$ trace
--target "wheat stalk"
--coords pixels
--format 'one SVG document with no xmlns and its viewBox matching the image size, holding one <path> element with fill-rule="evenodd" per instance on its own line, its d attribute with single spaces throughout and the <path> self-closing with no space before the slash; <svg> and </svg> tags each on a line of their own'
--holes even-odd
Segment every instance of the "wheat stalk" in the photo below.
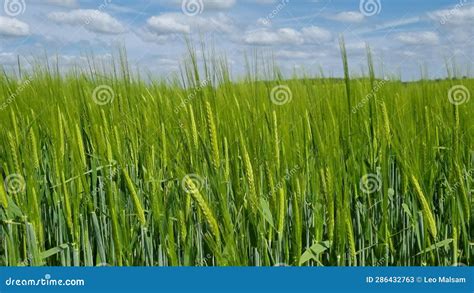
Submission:
<svg viewBox="0 0 474 293">
<path fill-rule="evenodd" d="M 126 185 L 131 195 L 133 204 L 135 208 L 136 213 L 140 222 L 142 226 L 146 226 L 146 220 L 143 208 L 138 195 L 136 191 L 135 187 L 130 177 L 130 176 L 125 168 L 122 168 L 122 173 L 125 179 L 126 183 Z"/>
<path fill-rule="evenodd" d="M 278 204 L 279 208 L 278 217 L 278 232 L 280 237 L 284 236 L 282 234 L 284 230 L 285 220 L 286 215 L 285 212 L 286 205 L 285 196 L 285 192 L 283 188 L 280 188 L 278 191 Z"/>
<path fill-rule="evenodd" d="M 191 124 L 191 135 L 194 149 L 196 152 L 199 146 L 198 141 L 198 133 L 195 119 L 193 110 L 192 105 L 189 105 L 189 109 Z"/>
<path fill-rule="evenodd" d="M 12 157 L 13 165 L 14 169 L 17 174 L 21 174 L 21 170 L 20 166 L 18 153 L 17 150 L 18 148 L 14 137 L 11 132 L 8 132 L 7 135 L 8 139 L 8 143 L 10 151 L 11 159 Z"/>
<path fill-rule="evenodd" d="M 87 168 L 87 164 L 84 146 L 83 142 L 83 138 L 81 132 L 81 130 L 78 124 L 75 124 L 76 138 L 76 143 L 79 151 L 80 159 L 82 164 L 82 168 L 85 169 Z"/>
<path fill-rule="evenodd" d="M 387 141 L 390 146 L 391 143 L 391 137 L 390 122 L 387 109 L 385 103 L 386 102 L 382 102 L 381 107 L 384 125 L 385 136 Z"/>
<path fill-rule="evenodd" d="M 331 182 L 332 178 L 329 168 L 327 168 L 325 172 L 324 169 L 320 169 L 321 192 L 323 193 L 326 201 L 327 215 L 326 217 L 327 219 L 328 238 L 331 242 L 333 239 L 335 222 L 334 215 L 334 201 L 332 191 L 330 187 Z"/>
<path fill-rule="evenodd" d="M 19 136 L 20 136 L 18 126 L 18 124 L 15 112 L 14 111 L 12 107 L 10 110 L 10 112 L 11 120 L 13 128 L 14 132 L 13 130 L 14 136 L 14 140 L 16 145 L 19 145 L 20 141 Z"/>
<path fill-rule="evenodd" d="M 249 155 L 245 146 L 244 147 L 243 151 L 244 155 L 244 168 L 247 180 L 249 191 L 250 207 L 253 214 L 256 214 L 257 210 L 258 201 L 256 191 L 253 169 Z"/>
<path fill-rule="evenodd" d="M 356 255 L 356 247 L 355 240 L 353 232 L 353 228 L 351 218 L 350 211 L 351 210 L 347 209 L 347 214 L 345 217 L 345 225 L 346 233 L 349 244 L 350 256 L 354 265 L 357 265 L 356 260 L 357 260 Z"/>
<path fill-rule="evenodd" d="M 273 111 L 273 116 L 272 114 L 273 120 L 273 126 L 274 144 L 274 148 L 275 162 L 277 170 L 280 168 L 280 145 L 279 147 L 280 142 L 279 140 L 278 125 L 277 116 L 275 111 Z"/>
<path fill-rule="evenodd" d="M 0 204 L 3 208 L 7 209 L 8 207 L 8 200 L 6 192 L 4 185 L 4 179 L 1 173 L 0 174 Z"/>
<path fill-rule="evenodd" d="M 418 181 L 414 175 L 412 175 L 412 182 L 415 188 L 415 190 L 422 207 L 422 212 L 425 219 L 428 225 L 428 229 L 432 236 L 435 238 L 437 237 L 437 231 L 436 222 L 430 207 L 427 200 L 426 199 Z"/>
<path fill-rule="evenodd" d="M 74 231 L 72 210 L 71 206 L 70 197 L 67 186 L 65 178 L 64 172 L 61 172 L 62 193 L 63 202 L 64 206 L 66 222 L 69 229 L 70 229 L 71 235 L 74 235 Z"/>
<path fill-rule="evenodd" d="M 194 200 L 195 200 L 204 216 L 208 224 L 213 235 L 218 239 L 220 238 L 219 227 L 216 219 L 214 216 L 212 211 L 202 195 L 199 190 L 194 183 L 193 180 L 188 177 L 185 177 L 186 183 L 187 187 L 188 185 L 189 190 L 192 190 L 191 195 Z"/>
<path fill-rule="evenodd" d="M 64 157 L 65 151 L 65 147 L 64 130 L 63 121 L 64 119 L 61 112 L 59 106 L 58 109 L 58 120 L 59 144 L 59 158 L 62 160 Z"/>
<path fill-rule="evenodd" d="M 40 164 L 39 162 L 38 149 L 36 137 L 34 133 L 33 129 L 30 129 L 30 138 L 31 148 L 32 154 L 33 166 L 35 169 L 39 169 Z"/>
<path fill-rule="evenodd" d="M 224 177 L 226 181 L 229 181 L 230 179 L 230 164 L 229 151 L 229 147 L 228 142 L 226 137 L 224 137 L 224 157 L 225 161 L 224 170 Z"/>
<path fill-rule="evenodd" d="M 220 159 L 218 143 L 217 133 L 212 111 L 211 106 L 209 102 L 206 102 L 206 108 L 207 126 L 209 138 L 210 138 L 212 154 L 212 162 L 216 170 L 219 168 L 220 164 Z"/>
<path fill-rule="evenodd" d="M 455 167 L 460 190 L 461 200 L 461 204 L 463 208 L 463 212 L 465 217 L 466 217 L 466 222 L 469 223 L 470 219 L 470 205 L 467 192 L 465 187 L 461 169 L 457 163 Z"/>
</svg>

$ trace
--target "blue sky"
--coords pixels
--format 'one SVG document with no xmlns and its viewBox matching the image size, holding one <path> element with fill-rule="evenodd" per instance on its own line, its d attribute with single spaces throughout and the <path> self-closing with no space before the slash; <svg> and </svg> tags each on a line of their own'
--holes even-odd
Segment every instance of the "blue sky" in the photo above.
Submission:
<svg viewBox="0 0 474 293">
<path fill-rule="evenodd" d="M 378 76 L 402 75 L 403 79 L 417 79 L 420 75 L 420 68 L 425 68 L 431 78 L 446 76 L 445 62 L 456 63 L 461 75 L 472 75 L 474 55 L 474 4 L 472 0 L 411 1 L 407 0 L 353 0 L 349 1 L 321 0 L 167 0 L 158 1 L 140 0 L 135 1 L 113 0 L 84 1 L 78 0 L 0 0 L 0 56 L 0 64 L 7 68 L 14 68 L 18 55 L 25 65 L 49 57 L 58 59 L 61 67 L 67 70 L 75 65 L 85 64 L 87 54 L 92 52 L 98 60 L 109 62 L 117 47 L 123 45 L 127 48 L 131 64 L 136 68 L 158 75 L 166 75 L 179 69 L 179 62 L 187 51 L 182 37 L 187 35 L 196 40 L 202 39 L 215 47 L 217 52 L 225 53 L 230 62 L 234 76 L 243 73 L 244 55 L 256 48 L 265 55 L 272 54 L 285 73 L 302 72 L 313 74 L 323 71 L 326 76 L 340 76 L 342 71 L 337 39 L 342 33 L 346 40 L 351 69 L 353 75 L 360 75 L 365 69 L 365 43 L 373 49 Z"/>
</svg>

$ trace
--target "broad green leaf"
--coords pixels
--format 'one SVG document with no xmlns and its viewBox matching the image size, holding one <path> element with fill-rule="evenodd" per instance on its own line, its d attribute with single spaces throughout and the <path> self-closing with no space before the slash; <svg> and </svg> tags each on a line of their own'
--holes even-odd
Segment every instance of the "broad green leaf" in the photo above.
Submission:
<svg viewBox="0 0 474 293">
<path fill-rule="evenodd" d="M 416 255 L 418 255 L 423 254 L 439 248 L 448 246 L 453 240 L 452 238 L 448 238 L 448 239 L 443 240 L 432 245 L 427 248 Z"/>
<path fill-rule="evenodd" d="M 269 204 L 264 198 L 260 198 L 260 202 L 261 210 L 263 216 L 266 221 L 274 228 L 274 223 L 272 214 L 270 209 Z"/>
<path fill-rule="evenodd" d="M 45 251 L 40 253 L 40 256 L 43 260 L 56 254 L 68 248 L 70 246 L 67 244 L 62 244 L 58 246 Z"/>
<path fill-rule="evenodd" d="M 314 244 L 310 247 L 301 255 L 299 265 L 301 265 L 309 261 L 310 260 L 317 260 L 317 257 L 322 253 L 327 250 L 330 246 L 330 242 L 328 241 L 325 241 L 317 243 Z"/>
</svg>

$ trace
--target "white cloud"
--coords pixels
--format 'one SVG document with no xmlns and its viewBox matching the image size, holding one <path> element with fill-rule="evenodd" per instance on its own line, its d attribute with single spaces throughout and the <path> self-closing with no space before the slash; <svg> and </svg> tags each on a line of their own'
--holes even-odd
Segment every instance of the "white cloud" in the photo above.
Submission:
<svg viewBox="0 0 474 293">
<path fill-rule="evenodd" d="M 366 49 L 366 43 L 362 41 L 348 41 L 345 45 L 347 51 L 351 52 L 361 51 L 365 51 Z M 337 48 L 339 49 L 339 44 L 337 44 Z"/>
<path fill-rule="evenodd" d="M 299 44 L 304 42 L 304 41 L 301 36 L 301 33 L 291 28 L 282 28 L 277 31 L 279 35 L 282 40 L 288 41 L 292 43 L 296 43 Z"/>
<path fill-rule="evenodd" d="M 399 41 L 405 44 L 410 45 L 435 45 L 439 43 L 439 37 L 435 32 L 427 31 L 424 31 L 420 32 L 408 32 L 399 34 L 396 38 Z"/>
<path fill-rule="evenodd" d="M 411 57 L 415 57 L 419 55 L 415 52 L 411 51 L 408 51 L 404 50 L 406 51 L 401 51 L 400 53 L 402 56 L 410 58 Z"/>
<path fill-rule="evenodd" d="M 408 18 L 404 18 L 393 21 L 386 22 L 375 26 L 375 30 L 381 30 L 388 29 L 392 30 L 399 27 L 418 23 L 422 20 L 421 19 L 420 17 L 412 17 Z"/>
<path fill-rule="evenodd" d="M 273 30 L 266 28 L 258 30 L 247 31 L 244 35 L 243 40 L 246 44 L 267 46 L 276 45 L 295 45 L 310 44 L 332 41 L 332 36 L 331 32 L 322 28 L 315 26 L 301 28 L 301 32 L 292 28 L 284 28 L 276 30 Z"/>
<path fill-rule="evenodd" d="M 291 60 L 292 59 L 312 59 L 319 58 L 327 56 L 324 52 L 309 52 L 298 50 L 279 50 L 275 52 L 275 57 L 283 59 Z"/>
<path fill-rule="evenodd" d="M 139 34 L 149 40 L 154 38 L 150 34 L 158 36 L 176 35 L 183 34 L 189 34 L 195 32 L 217 32 L 230 33 L 235 29 L 231 19 L 221 13 L 211 17 L 205 17 L 197 16 L 189 17 L 181 13 L 167 13 L 152 17 L 147 20 L 147 25 Z"/>
<path fill-rule="evenodd" d="M 236 2 L 236 0 L 186 0 L 172 0 L 171 2 L 173 5 L 181 7 L 183 5 L 187 5 L 188 7 L 199 6 L 200 6 L 202 2 L 202 9 L 203 11 L 210 10 L 223 10 L 228 9 L 234 6 Z"/>
<path fill-rule="evenodd" d="M 442 31 L 442 38 L 450 47 L 450 51 L 453 51 L 456 46 L 467 54 L 473 50 L 471 48 L 474 42 L 474 33 L 473 29 L 474 25 L 474 6 L 467 6 L 466 3 L 461 1 L 450 9 L 438 10 L 428 13 L 428 17 L 432 20 L 437 28 Z"/>
<path fill-rule="evenodd" d="M 304 41 L 303 37 L 301 33 L 293 29 L 289 28 L 283 28 L 275 31 L 271 31 L 267 29 L 252 31 L 246 33 L 243 38 L 244 42 L 248 44 L 255 45 L 275 45 L 292 44 L 296 45 L 298 44 L 302 44 Z"/>
<path fill-rule="evenodd" d="M 474 25 L 474 6 L 469 7 L 465 8 L 459 4 L 451 9 L 439 10 L 428 13 L 428 16 L 432 19 L 444 25 L 444 24 L 460 26 L 470 26 Z"/>
<path fill-rule="evenodd" d="M 302 33 L 305 39 L 305 41 L 310 43 L 312 42 L 316 43 L 321 42 L 326 42 L 331 40 L 332 39 L 332 35 L 330 31 L 324 29 L 316 26 L 312 26 L 310 27 L 306 27 L 302 29 Z"/>
<path fill-rule="evenodd" d="M 136 34 L 142 41 L 155 43 L 159 43 L 161 44 L 169 40 L 169 35 L 159 35 L 153 32 L 150 28 L 146 27 L 145 28 L 141 28 L 135 31 Z"/>
<path fill-rule="evenodd" d="M 53 63 L 59 62 L 60 67 L 61 66 L 70 66 L 78 64 L 86 64 L 88 60 L 88 57 L 80 55 L 75 55 L 59 54 L 61 55 L 57 55 L 49 57 L 49 62 L 55 64 Z M 112 61 L 112 55 L 108 53 L 104 54 L 94 55 L 94 60 L 97 62 L 105 63 L 104 62 Z"/>
<path fill-rule="evenodd" d="M 77 9 L 67 12 L 55 12 L 48 14 L 48 18 L 60 24 L 66 24 L 75 26 L 79 25 L 84 26 L 87 30 L 92 31 L 97 33 L 110 34 L 119 34 L 125 32 L 125 28 L 119 21 L 108 14 L 104 12 L 98 10 L 86 9 Z"/>
<path fill-rule="evenodd" d="M 26 36 L 30 34 L 30 30 L 29 25 L 25 23 L 14 18 L 0 17 L 0 36 L 4 36 L 17 37 Z"/>
<path fill-rule="evenodd" d="M 67 7 L 74 7 L 78 4 L 76 0 L 47 0 L 46 2 L 50 4 L 62 6 Z"/>
<path fill-rule="evenodd" d="M 147 24 L 156 34 L 160 35 L 181 33 L 190 33 L 192 27 L 182 19 L 180 15 L 170 14 L 165 14 L 167 15 L 153 16 L 147 20 Z"/>
<path fill-rule="evenodd" d="M 237 0 L 203 0 L 203 1 L 205 8 L 214 9 L 228 9 L 235 5 L 236 1 Z"/>
<path fill-rule="evenodd" d="M 267 27 L 271 27 L 271 23 L 272 24 L 268 19 L 264 18 L 258 18 L 257 20 L 257 24 L 258 26 Z"/>
<path fill-rule="evenodd" d="M 359 23 L 363 21 L 364 19 L 364 15 L 359 12 L 353 11 L 347 11 L 345 12 L 341 12 L 333 16 L 327 17 L 330 19 L 342 22 L 355 23 Z"/>
</svg>

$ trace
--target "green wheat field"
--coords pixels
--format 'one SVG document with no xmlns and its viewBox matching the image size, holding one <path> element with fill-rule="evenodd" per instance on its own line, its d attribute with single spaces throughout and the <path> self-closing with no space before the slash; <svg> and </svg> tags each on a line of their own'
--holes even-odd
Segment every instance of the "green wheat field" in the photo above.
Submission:
<svg viewBox="0 0 474 293">
<path fill-rule="evenodd" d="M 474 101 L 468 99 L 474 91 L 474 78 L 455 78 L 454 69 L 448 70 L 445 79 L 402 82 L 398 76 L 376 77 L 370 51 L 367 55 L 366 74 L 357 76 L 352 73 L 342 42 L 342 63 L 346 78 L 308 77 L 302 76 L 285 78 L 271 60 L 247 61 L 247 74 L 239 79 L 232 78 L 227 61 L 207 51 L 201 56 L 190 46 L 189 55 L 183 59 L 181 73 L 165 80 L 148 79 L 131 70 L 122 50 L 110 67 L 90 59 L 86 70 L 73 70 L 64 75 L 51 63 L 28 70 L 0 74 L 0 174 L 0 255 L 0 266 L 390 266 L 446 266 L 474 264 L 473 192 L 474 188 Z"/>
</svg>

